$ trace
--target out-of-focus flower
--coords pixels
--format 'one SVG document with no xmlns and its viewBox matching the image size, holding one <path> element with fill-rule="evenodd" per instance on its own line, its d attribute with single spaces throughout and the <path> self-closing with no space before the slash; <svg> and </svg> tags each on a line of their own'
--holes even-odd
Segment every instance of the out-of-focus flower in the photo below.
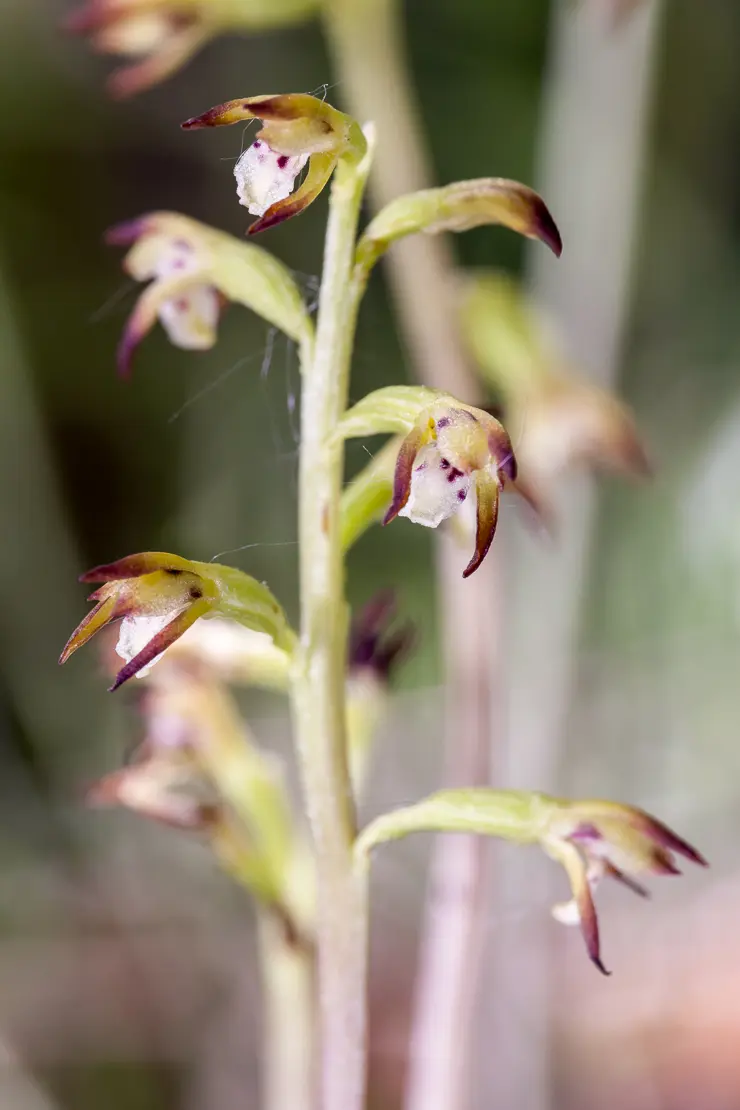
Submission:
<svg viewBox="0 0 740 1110">
<path fill-rule="evenodd" d="M 395 594 L 389 590 L 378 594 L 364 607 L 353 621 L 349 638 L 347 680 L 347 733 L 351 776 L 356 792 L 360 790 L 370 750 L 388 704 L 391 675 L 411 649 L 414 641 L 414 631 L 409 622 L 393 627 L 397 609 Z"/>
<path fill-rule="evenodd" d="M 644 875 L 678 875 L 674 855 L 680 855 L 702 866 L 708 865 L 699 852 L 662 823 L 639 808 L 604 800 L 568 801 L 536 792 L 482 788 L 465 788 L 439 791 L 415 804 L 383 814 L 361 831 L 354 848 L 358 863 L 364 862 L 377 845 L 419 832 L 457 832 L 494 836 L 521 844 L 538 844 L 549 856 L 565 867 L 573 893 L 573 901 L 553 909 L 557 920 L 580 925 L 589 956 L 602 973 L 608 974 L 601 960 L 598 924 L 592 894 L 593 888 L 604 875 L 616 878 L 638 893 L 646 893 L 635 879 Z"/>
<path fill-rule="evenodd" d="M 83 6 L 72 13 L 65 24 L 70 31 L 88 35 L 97 51 L 133 58 L 132 63 L 114 72 L 109 80 L 110 91 L 119 98 L 132 95 L 165 79 L 186 63 L 205 43 L 218 34 L 234 30 L 260 30 L 295 22 L 310 15 L 318 7 L 318 0 L 88 0 Z"/>
<path fill-rule="evenodd" d="M 206 800 L 204 785 L 196 775 L 192 760 L 187 757 L 178 758 L 172 753 L 156 756 L 143 747 L 135 753 L 133 762 L 104 776 L 88 790 L 87 800 L 90 805 L 101 808 L 121 806 L 178 829 L 201 831 L 212 830 L 222 818 L 221 807 L 216 800 L 214 792 L 210 791 L 210 800 Z"/>
<path fill-rule="evenodd" d="M 681 855 L 695 863 L 706 866 L 706 861 L 695 849 L 666 826 L 642 810 L 614 802 L 596 800 L 558 803 L 540 840 L 544 851 L 565 867 L 573 893 L 573 901 L 554 907 L 554 916 L 563 923 L 579 925 L 591 960 L 603 973 L 608 974 L 601 960 L 598 922 L 592 895 L 597 884 L 604 877 L 616 878 L 638 894 L 647 894 L 634 878 L 646 875 L 662 876 L 679 874 L 673 855 Z"/>
<path fill-rule="evenodd" d="M 149 552 L 128 556 L 113 563 L 93 568 L 81 577 L 82 582 L 103 583 L 89 598 L 97 603 L 68 640 L 60 658 L 62 664 L 98 631 L 113 621 L 121 620 L 117 651 L 125 663 L 111 686 L 113 691 L 134 675 L 144 675 L 167 648 L 200 618 L 216 613 L 236 620 L 252 629 L 269 634 L 279 646 L 290 648 L 293 637 L 281 608 L 267 587 L 240 571 L 217 564 L 190 561 L 169 553 Z"/>
<path fill-rule="evenodd" d="M 322 100 L 307 94 L 283 94 L 234 100 L 221 104 L 181 125 L 188 130 L 227 125 L 257 119 L 263 124 L 251 146 L 241 155 L 234 169 L 239 200 L 250 212 L 260 217 L 247 229 L 253 234 L 275 225 L 297 214 L 315 199 L 330 179 L 340 157 L 351 154 L 358 158 L 366 152 L 366 142 L 358 123 Z M 308 161 L 308 171 L 302 185 L 293 193 L 295 180 Z"/>
<path fill-rule="evenodd" d="M 518 461 L 520 491 L 546 512 L 558 483 L 565 471 L 583 464 L 633 477 L 646 476 L 651 467 L 630 411 L 613 395 L 593 385 L 566 367 L 556 341 L 536 315 L 517 284 L 504 275 L 484 273 L 467 281 L 462 298 L 463 333 L 483 374 L 501 396 Z"/>
<path fill-rule="evenodd" d="M 215 618 L 198 622 L 187 631 L 170 650 L 170 656 L 180 658 L 186 663 L 191 660 L 211 670 L 223 681 L 285 692 L 289 681 L 290 658 L 288 653 L 276 645 L 270 636 L 244 627 L 227 620 Z"/>
<path fill-rule="evenodd" d="M 393 630 L 392 625 L 397 613 L 397 601 L 393 591 L 387 590 L 376 595 L 360 612 L 351 625 L 348 652 L 348 672 L 350 677 L 369 673 L 379 682 L 385 684 L 389 681 L 391 673 L 412 647 L 414 640 L 414 629 L 408 622 Z"/>
<path fill-rule="evenodd" d="M 267 252 L 177 213 L 155 212 L 116 226 L 107 233 L 106 239 L 109 244 L 131 246 L 123 264 L 125 271 L 138 281 L 152 282 L 141 295 L 123 333 L 118 352 L 119 372 L 125 377 L 130 372 L 132 357 L 140 342 L 159 319 L 173 345 L 192 350 L 204 350 L 214 346 L 221 312 L 228 301 L 242 303 L 301 344 L 311 336 L 311 324 L 300 294 L 287 268 Z"/>
<path fill-rule="evenodd" d="M 202 832 L 222 867 L 278 917 L 291 944 L 310 944 L 314 903 L 313 868 L 308 850 L 292 819 L 290 804 L 281 769 L 274 757 L 258 748 L 229 691 L 206 666 L 173 652 L 155 671 L 138 701 L 146 731 L 132 762 L 99 780 L 88 793 L 88 801 L 95 806 L 121 806 L 176 828 Z"/>
<path fill-rule="evenodd" d="M 489 549 L 496 530 L 500 496 L 505 480 L 513 482 L 516 478 L 517 468 L 509 436 L 500 422 L 482 410 L 466 405 L 437 402 L 421 414 L 401 445 L 396 463 L 392 502 L 382 523 L 388 524 L 397 516 L 406 516 L 413 522 L 434 528 L 454 514 L 472 491 L 476 502 L 476 531 L 475 552 L 462 575 L 466 578 L 478 568 Z"/>
</svg>

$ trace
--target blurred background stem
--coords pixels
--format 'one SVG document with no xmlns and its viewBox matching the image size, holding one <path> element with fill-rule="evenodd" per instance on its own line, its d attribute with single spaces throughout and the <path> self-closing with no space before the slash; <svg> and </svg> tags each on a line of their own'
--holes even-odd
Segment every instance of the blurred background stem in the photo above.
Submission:
<svg viewBox="0 0 740 1110">
<path fill-rule="evenodd" d="M 565 246 L 562 259 L 556 265 L 537 251 L 531 251 L 531 286 L 534 297 L 555 319 L 573 360 L 593 382 L 606 389 L 617 386 L 625 325 L 643 168 L 644 137 L 649 116 L 659 5 L 650 3 L 615 30 L 608 4 L 556 5 L 553 15 L 549 63 L 542 96 L 542 140 L 538 186 L 559 224 Z M 558 535 L 556 544 L 536 544 L 527 535 L 507 535 L 512 584 L 507 640 L 508 731 L 496 777 L 503 787 L 527 786 L 555 793 L 561 786 L 562 760 L 580 655 L 580 640 L 588 600 L 588 571 L 599 503 L 592 480 L 584 474 L 570 479 L 557 504 Z M 549 1051 L 552 954 L 545 911 L 549 881 L 544 868 L 535 882 L 503 853 L 497 864 L 496 907 L 500 914 L 490 980 L 484 993 L 488 1019 L 484 1068 L 497 1107 L 542 1110 L 551 1104 L 552 1080 Z M 522 944 L 520 913 L 534 911 L 538 925 Z M 518 918 L 509 924 L 504 907 L 513 907 Z M 537 632 L 533 635 L 532 614 L 537 613 Z"/>
<path fill-rule="evenodd" d="M 434 849 L 421 947 L 407 1091 L 407 1110 L 459 1110 L 466 1103 L 467 1051 L 469 1025 L 480 956 L 485 846 L 481 838 L 439 837 Z M 401 16 L 396 0 L 338 0 L 327 7 L 326 26 L 340 87 L 351 113 L 361 121 L 370 119 L 377 125 L 378 143 L 370 180 L 370 194 L 376 211 L 398 195 L 430 187 L 433 179 L 405 54 Z M 492 734 L 491 687 L 496 687 L 497 641 L 493 611 L 498 576 L 496 551 L 470 581 L 463 581 L 460 551 L 452 537 L 442 536 L 437 545 L 437 569 L 444 653 L 446 783 L 474 785 L 488 782 Z M 388 253 L 388 273 L 402 338 L 418 380 L 472 402 L 478 400 L 479 386 L 462 353 L 452 292 L 453 256 L 446 237 L 419 235 L 395 244 Z"/>
<path fill-rule="evenodd" d="M 313 959 L 311 953 L 295 938 L 288 938 L 284 924 L 269 911 L 261 910 L 259 914 L 259 943 L 263 993 L 263 1110 L 311 1110 L 315 1105 L 315 1041 L 313 1030 L 315 1020 Z"/>
</svg>

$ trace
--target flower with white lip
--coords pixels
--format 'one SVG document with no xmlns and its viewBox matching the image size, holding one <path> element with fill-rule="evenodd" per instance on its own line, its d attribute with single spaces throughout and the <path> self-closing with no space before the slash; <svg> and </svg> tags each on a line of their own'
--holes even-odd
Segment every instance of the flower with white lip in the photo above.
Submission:
<svg viewBox="0 0 740 1110">
<path fill-rule="evenodd" d="M 389 432 L 404 434 L 397 449 L 392 483 L 392 501 L 383 519 L 385 525 L 401 515 L 426 527 L 437 527 L 462 509 L 475 517 L 475 551 L 463 573 L 466 578 L 479 567 L 489 549 L 496 530 L 501 491 L 516 481 L 517 466 L 509 436 L 502 424 L 488 412 L 461 402 L 445 392 L 417 386 L 392 386 L 373 391 L 345 413 L 333 435 L 336 440 Z M 376 494 L 383 494 L 387 487 L 385 451 L 380 453 L 383 465 L 368 487 L 368 505 L 373 508 Z M 362 483 L 362 473 L 354 484 Z"/>
<path fill-rule="evenodd" d="M 615 878 L 637 893 L 647 894 L 633 876 L 679 874 L 674 858 L 676 854 L 702 866 L 708 866 L 701 854 L 664 824 L 638 807 L 605 800 L 568 800 L 530 791 L 493 789 L 485 787 L 464 787 L 439 791 L 413 804 L 381 815 L 363 829 L 353 848 L 357 859 L 366 860 L 369 852 L 380 844 L 417 832 L 449 832 L 495 836 L 520 845 L 537 845 L 565 868 L 573 893 L 573 901 L 555 908 L 554 914 L 559 921 L 580 926 L 590 959 L 602 973 L 608 974 L 601 960 L 598 924 L 592 896 L 593 886 L 605 875 Z"/>
<path fill-rule="evenodd" d="M 322 100 L 306 94 L 286 94 L 273 96 L 261 96 L 229 101 L 183 123 L 183 128 L 188 130 L 229 125 L 256 119 L 263 124 L 254 142 L 240 157 L 234 169 L 239 200 L 253 214 L 260 218 L 249 227 L 249 234 L 254 234 L 296 215 L 315 199 L 327 183 L 341 157 L 361 158 L 366 150 L 366 142 L 358 123 Z M 296 179 L 307 163 L 308 171 L 301 185 L 293 192 Z"/>
<path fill-rule="evenodd" d="M 123 333 L 118 353 L 119 372 L 125 377 L 129 373 L 134 352 L 145 335 L 159 320 L 173 345 L 190 350 L 207 350 L 215 344 L 220 317 L 226 302 L 237 301 L 252 309 L 300 344 L 311 334 L 311 325 L 300 293 L 287 269 L 266 251 L 176 213 L 156 212 L 116 226 L 107 233 L 107 243 L 131 247 L 123 263 L 125 271 L 138 281 L 151 283 L 141 295 Z"/>
<path fill-rule="evenodd" d="M 548 855 L 564 866 L 572 888 L 573 899 L 553 907 L 553 916 L 561 923 L 580 926 L 590 959 L 604 974 L 608 974 L 601 960 L 598 922 L 592 893 L 603 877 L 616 879 L 636 893 L 645 896 L 648 892 L 635 880 L 635 876 L 651 875 L 662 876 L 679 874 L 673 855 L 679 855 L 705 867 L 706 861 L 699 852 L 665 825 L 641 809 L 610 801 L 595 800 L 568 802 L 551 799 L 553 809 L 540 838 L 541 845 Z"/>
<path fill-rule="evenodd" d="M 506 480 L 513 482 L 516 477 L 516 463 L 508 434 L 498 420 L 482 410 L 457 403 L 451 398 L 438 401 L 422 411 L 401 445 L 395 467 L 393 499 L 382 523 L 387 524 L 398 516 L 405 516 L 413 522 L 435 528 L 456 513 L 471 494 L 475 498 L 476 520 L 475 552 L 463 573 L 466 578 L 478 568 L 489 549 L 496 529 L 500 496 Z"/>
<path fill-rule="evenodd" d="M 82 582 L 103 583 L 89 598 L 97 603 L 70 637 L 59 660 L 63 663 L 98 631 L 112 622 L 121 621 L 117 652 L 125 662 L 111 689 L 115 689 L 134 675 L 145 675 L 167 648 L 200 618 L 216 614 L 234 619 L 251 630 L 269 635 L 279 648 L 292 649 L 293 637 L 281 608 L 266 586 L 240 571 L 219 564 L 195 562 L 168 553 L 147 552 L 126 557 L 113 563 L 96 567 L 82 576 Z"/>
</svg>

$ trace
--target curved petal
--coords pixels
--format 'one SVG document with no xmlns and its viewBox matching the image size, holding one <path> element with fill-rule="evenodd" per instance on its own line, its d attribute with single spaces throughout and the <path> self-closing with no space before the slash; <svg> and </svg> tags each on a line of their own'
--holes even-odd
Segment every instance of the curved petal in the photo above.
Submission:
<svg viewBox="0 0 740 1110">
<path fill-rule="evenodd" d="M 589 957 L 598 969 L 605 975 L 611 974 L 605 967 L 600 956 L 600 942 L 598 921 L 590 885 L 587 876 L 586 866 L 579 852 L 573 845 L 564 844 L 546 846 L 547 853 L 565 868 L 573 894 L 575 907 L 578 912 L 578 921 Z M 566 920 L 565 913 L 561 919 Z"/>
<path fill-rule="evenodd" d="M 498 517 L 500 494 L 499 486 L 495 477 L 487 470 L 478 470 L 474 475 L 477 502 L 476 509 L 476 545 L 474 554 L 463 573 L 463 578 L 467 578 L 480 566 L 490 547 L 495 533 Z"/>
<path fill-rule="evenodd" d="M 313 154 L 310 159 L 308 171 L 305 178 L 297 190 L 286 198 L 275 203 L 257 220 L 248 228 L 248 234 L 253 235 L 276 225 L 296 215 L 308 206 L 319 194 L 328 182 L 337 162 L 337 155 L 333 153 L 327 154 Z"/>
<path fill-rule="evenodd" d="M 411 481 L 414 462 L 418 452 L 424 444 L 428 435 L 426 426 L 415 425 L 401 443 L 395 467 L 393 485 L 393 500 L 384 517 L 382 522 L 384 526 L 394 520 L 405 506 L 409 498 L 411 487 Z"/>
</svg>

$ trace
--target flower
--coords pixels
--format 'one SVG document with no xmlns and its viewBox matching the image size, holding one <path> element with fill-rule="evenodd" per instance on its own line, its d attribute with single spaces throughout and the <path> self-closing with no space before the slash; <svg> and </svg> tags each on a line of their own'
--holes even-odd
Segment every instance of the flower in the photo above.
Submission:
<svg viewBox="0 0 740 1110">
<path fill-rule="evenodd" d="M 536 504 L 551 502 L 556 483 L 568 471 L 585 465 L 596 471 L 606 471 L 632 478 L 644 478 L 650 475 L 652 467 L 630 412 L 617 397 L 571 374 L 553 370 L 543 376 L 537 388 L 530 393 L 524 387 L 516 397 L 512 397 L 507 408 L 507 422 L 515 439 L 521 479 L 521 491 Z"/>
<path fill-rule="evenodd" d="M 383 684 L 388 684 L 391 673 L 412 647 L 414 640 L 414 628 L 409 622 L 394 631 L 389 630 L 397 610 L 396 596 L 392 590 L 386 590 L 379 593 L 368 602 L 353 621 L 350 630 L 348 652 L 348 671 L 350 678 L 367 673 Z"/>
<path fill-rule="evenodd" d="M 285 94 L 272 96 L 259 96 L 226 102 L 184 122 L 181 127 L 188 130 L 227 125 L 257 119 L 263 124 L 254 142 L 239 158 L 234 169 L 239 200 L 251 213 L 261 217 L 248 228 L 251 235 L 273 226 L 297 214 L 315 199 L 327 183 L 342 155 L 362 156 L 367 148 L 360 126 L 350 117 L 340 112 L 324 101 L 306 94 Z M 308 171 L 302 185 L 293 193 L 295 180 L 308 162 Z"/>
<path fill-rule="evenodd" d="M 89 596 L 96 604 L 70 637 L 59 660 L 63 663 L 98 631 L 114 621 L 121 620 L 116 652 L 125 661 L 110 690 L 116 689 L 134 675 L 145 676 L 167 648 L 200 618 L 215 613 L 228 616 L 257 631 L 266 632 L 281 646 L 290 646 L 292 635 L 280 607 L 267 588 L 240 571 L 217 564 L 193 562 L 168 553 L 148 552 L 125 557 L 113 563 L 96 567 L 81 576 L 83 582 L 104 583 Z"/>
<path fill-rule="evenodd" d="M 187 62 L 216 31 L 207 18 L 207 4 L 173 0 L 90 0 L 87 4 L 73 13 L 66 22 L 66 28 L 73 32 L 89 35 L 95 49 L 101 52 L 117 54 L 134 59 L 133 63 L 116 70 L 109 79 L 108 86 L 112 94 L 119 97 L 130 96 L 165 79 Z"/>
<path fill-rule="evenodd" d="M 132 58 L 134 62 L 114 72 L 109 80 L 110 92 L 119 97 L 129 96 L 162 81 L 181 67 L 205 44 L 218 33 L 234 29 L 258 30 L 292 22 L 310 13 L 316 6 L 316 0 L 87 0 L 84 6 L 73 12 L 66 22 L 67 30 L 89 36 L 96 50 Z"/>
<path fill-rule="evenodd" d="M 133 354 L 144 337 L 159 319 L 173 345 L 190 350 L 209 350 L 216 341 L 218 323 L 225 304 L 230 300 L 242 303 L 301 343 L 309 333 L 311 326 L 300 294 L 287 269 L 265 251 L 176 213 L 155 212 L 115 226 L 105 235 L 108 244 L 132 246 L 123 263 L 125 271 L 138 281 L 151 281 L 150 285 L 141 295 L 126 325 L 118 350 L 119 373 L 124 377 L 130 373 Z"/>
<path fill-rule="evenodd" d="M 476 536 L 475 551 L 462 576 L 467 578 L 479 567 L 489 549 L 496 529 L 500 494 L 506 480 L 516 481 L 517 467 L 509 436 L 498 420 L 482 410 L 457 402 L 439 400 L 423 410 L 402 443 L 396 461 L 392 502 L 382 523 L 387 524 L 400 515 L 427 527 L 436 527 L 454 514 L 473 491 L 476 505 Z"/>
<path fill-rule="evenodd" d="M 350 631 L 348 648 L 346 716 L 349 761 L 351 776 L 355 790 L 359 793 L 364 778 L 370 751 L 388 704 L 390 675 L 413 646 L 414 630 L 410 623 L 402 624 L 394 630 L 391 626 L 396 614 L 396 597 L 391 589 L 378 594 L 367 603 L 353 621 Z"/>
<path fill-rule="evenodd" d="M 565 924 L 579 924 L 589 956 L 602 973 L 609 974 L 601 961 L 598 923 L 592 892 L 604 876 L 616 879 L 643 897 L 648 893 L 635 879 L 635 875 L 679 875 L 673 855 L 680 855 L 703 866 L 708 864 L 698 851 L 659 821 L 640 809 L 615 802 L 596 800 L 574 802 L 556 802 L 539 841 L 547 854 L 565 867 L 573 893 L 572 901 L 554 907 L 552 915 Z"/>
<path fill-rule="evenodd" d="M 550 515 L 556 487 L 567 471 L 584 465 L 637 478 L 649 475 L 651 466 L 630 411 L 616 396 L 590 383 L 567 366 L 555 328 L 539 317 L 517 284 L 505 275 L 485 271 L 466 282 L 462 299 L 462 331 L 482 372 L 501 396 L 518 463 L 517 489 L 546 516 Z"/>
<path fill-rule="evenodd" d="M 87 800 L 90 805 L 101 808 L 122 806 L 147 817 L 178 829 L 201 831 L 214 830 L 223 820 L 222 806 L 217 802 L 198 796 L 205 792 L 192 760 L 183 752 L 179 758 L 172 753 L 162 754 L 151 753 L 146 742 L 136 752 L 132 763 L 106 775 L 87 791 Z"/>
<path fill-rule="evenodd" d="M 604 875 L 614 877 L 642 896 L 647 893 L 633 878 L 645 874 L 678 875 L 673 855 L 681 855 L 702 866 L 708 865 L 699 852 L 662 823 L 641 809 L 615 802 L 599 800 L 571 801 L 536 792 L 517 790 L 498 790 L 486 787 L 465 787 L 441 790 L 413 804 L 381 814 L 361 830 L 353 848 L 356 860 L 364 862 L 376 846 L 418 832 L 450 832 L 494 836 L 522 845 L 539 845 L 547 854 L 565 867 L 573 891 L 573 901 L 555 907 L 552 914 L 562 922 L 580 925 L 589 956 L 602 974 L 608 974 L 601 960 L 598 924 L 592 895 L 594 887 Z"/>
</svg>

